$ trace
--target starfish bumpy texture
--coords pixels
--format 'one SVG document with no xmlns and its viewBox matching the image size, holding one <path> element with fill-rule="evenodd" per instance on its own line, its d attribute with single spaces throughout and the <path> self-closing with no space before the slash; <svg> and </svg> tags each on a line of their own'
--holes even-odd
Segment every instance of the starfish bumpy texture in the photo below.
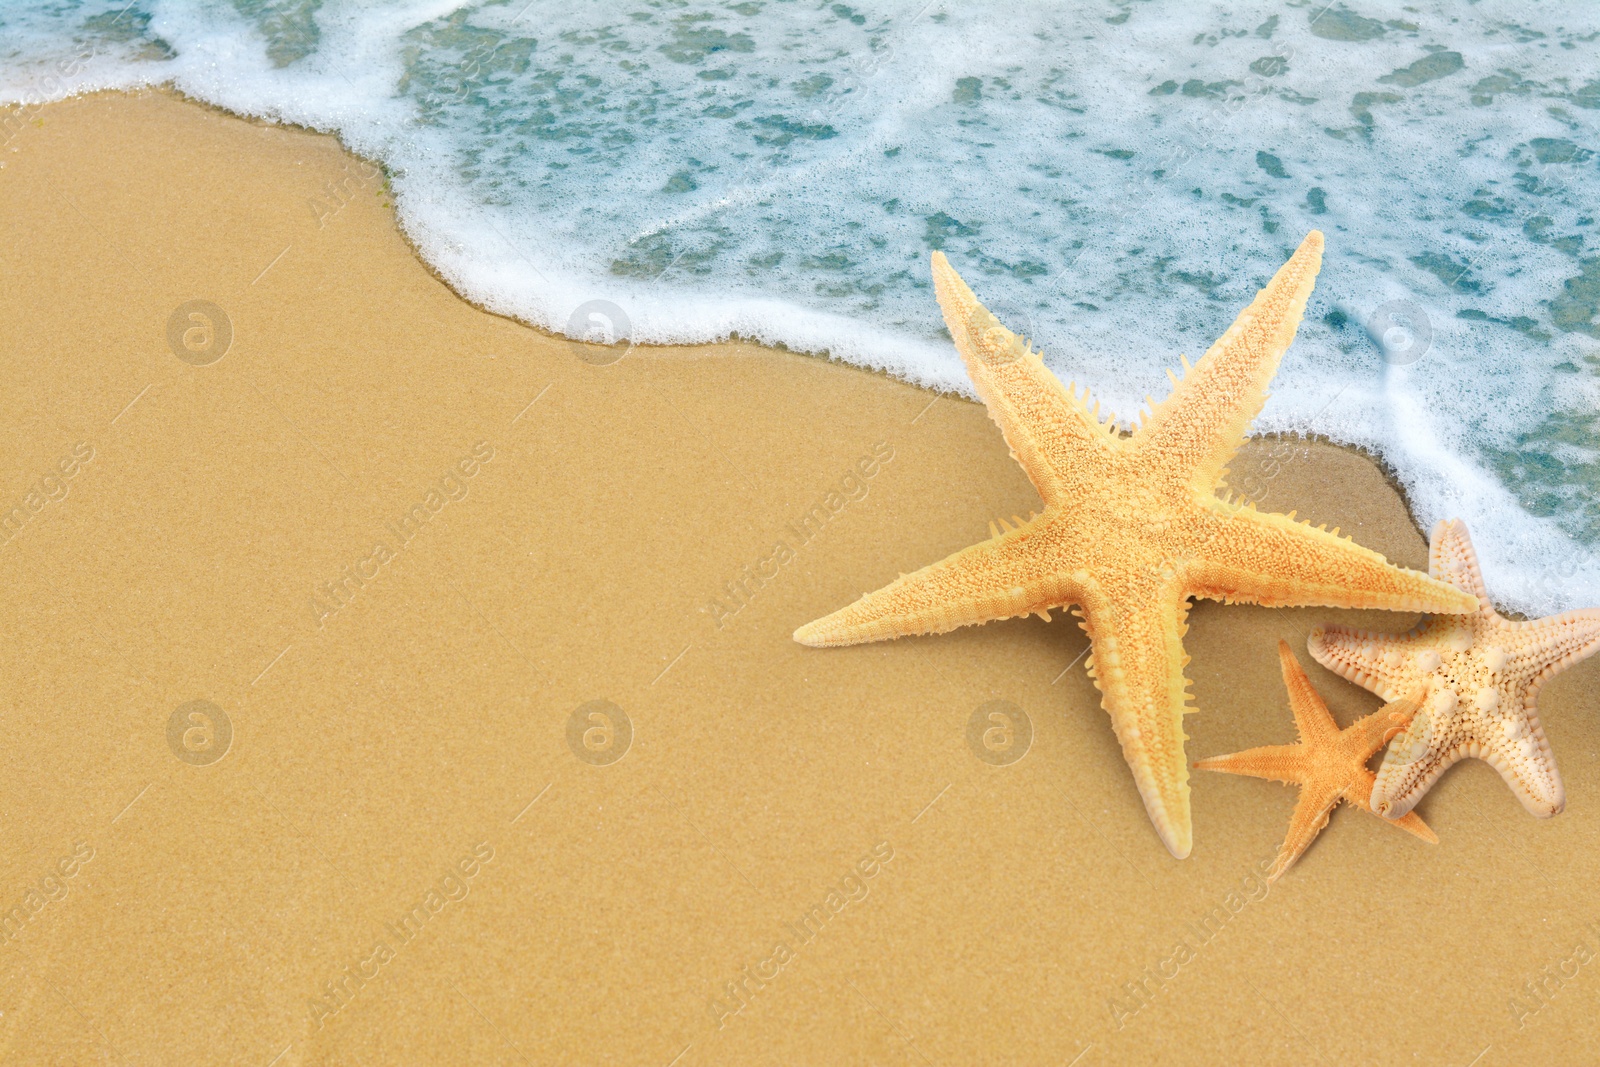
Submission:
<svg viewBox="0 0 1600 1067">
<path fill-rule="evenodd" d="M 1550 677 L 1600 649 L 1600 610 L 1577 611 L 1527 622 L 1507 621 L 1492 608 L 1465 525 L 1456 520 L 1438 523 L 1430 538 L 1430 573 L 1479 598 L 1480 609 L 1471 614 L 1430 619 L 1408 634 L 1380 634 L 1332 626 L 1316 628 L 1307 642 L 1311 654 L 1327 668 L 1388 700 L 1423 685 L 1429 698 L 1408 729 L 1395 739 L 1379 770 L 1373 796 L 1374 811 L 1392 819 L 1403 818 L 1449 766 L 1466 757 L 1480 758 L 1493 765 L 1530 813 L 1546 818 L 1562 811 L 1565 802 L 1563 786 L 1535 706 L 1539 689 Z"/>
<path fill-rule="evenodd" d="M 1367 761 L 1410 721 L 1422 702 L 1421 689 L 1370 714 L 1341 731 L 1285 641 L 1278 642 L 1284 680 L 1299 735 L 1298 744 L 1261 747 L 1195 762 L 1197 768 L 1250 776 L 1299 785 L 1300 792 L 1287 835 L 1267 881 L 1276 881 L 1299 857 L 1328 823 L 1332 810 L 1342 801 L 1369 811 L 1375 775 L 1366 767 Z M 1438 838 L 1415 812 L 1396 820 L 1398 825 L 1432 844 Z"/>
<path fill-rule="evenodd" d="M 977 391 L 1045 504 L 1041 515 L 907 576 L 796 632 L 795 639 L 810 646 L 834 646 L 921 634 L 1077 605 L 1092 647 L 1089 667 L 1151 820 L 1174 857 L 1187 857 L 1193 843 L 1182 718 L 1191 711 L 1182 642 L 1191 597 L 1274 605 L 1310 605 L 1452 612 L 1471 611 L 1474 597 L 1423 575 L 1392 566 L 1380 555 L 1324 530 L 1217 496 L 1227 464 L 1265 400 L 1267 386 L 1296 331 L 1320 264 L 1323 236 L 1313 231 L 1229 329 L 1185 375 L 1129 438 L 1073 388 L 1064 388 L 1030 347 L 985 309 L 940 253 L 933 254 L 933 277 L 945 321 Z"/>
</svg>

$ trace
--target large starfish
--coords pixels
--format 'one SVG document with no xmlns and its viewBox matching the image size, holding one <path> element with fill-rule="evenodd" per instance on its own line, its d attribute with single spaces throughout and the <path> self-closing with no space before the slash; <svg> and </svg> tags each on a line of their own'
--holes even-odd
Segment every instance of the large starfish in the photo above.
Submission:
<svg viewBox="0 0 1600 1067">
<path fill-rule="evenodd" d="M 1301 786 L 1289 830 L 1267 881 L 1275 881 L 1295 862 L 1327 824 L 1333 809 L 1342 801 L 1369 811 L 1375 777 L 1366 762 L 1411 720 L 1423 701 L 1420 688 L 1405 698 L 1388 704 L 1341 731 L 1288 645 L 1280 639 L 1279 650 L 1283 675 L 1299 737 L 1298 744 L 1260 747 L 1233 754 L 1196 761 L 1196 768 L 1253 776 Z M 1408 813 L 1396 824 L 1433 844 L 1438 838 L 1416 813 Z"/>
<path fill-rule="evenodd" d="M 1314 230 L 1227 331 L 1193 367 L 1130 437 L 1119 436 L 1117 424 L 1058 381 L 1035 352 L 984 308 L 939 252 L 932 256 L 934 282 L 946 323 L 980 397 L 1044 502 L 1044 511 L 1029 521 L 898 580 L 795 632 L 796 641 L 813 646 L 834 646 L 925 633 L 1076 605 L 1093 648 L 1089 668 L 1146 808 L 1165 845 L 1179 859 L 1190 853 L 1192 836 L 1182 718 L 1190 709 L 1182 643 L 1191 596 L 1277 605 L 1314 605 L 1454 612 L 1472 610 L 1474 598 L 1425 576 L 1391 566 L 1383 557 L 1333 533 L 1216 496 L 1228 462 L 1265 400 L 1267 386 L 1297 327 L 1320 264 L 1323 236 Z"/>
<path fill-rule="evenodd" d="M 1430 541 L 1430 573 L 1477 597 L 1480 607 L 1472 614 L 1430 619 L 1408 634 L 1379 634 L 1333 626 L 1316 628 L 1308 640 L 1309 651 L 1322 665 L 1388 700 L 1423 684 L 1430 697 L 1409 728 L 1395 739 L 1378 772 L 1373 795 L 1374 810 L 1391 819 L 1403 818 L 1449 766 L 1466 757 L 1481 758 L 1493 765 L 1530 813 L 1547 818 L 1564 809 L 1564 789 L 1535 707 L 1538 690 L 1550 677 L 1600 649 L 1600 610 L 1577 611 L 1527 622 L 1507 621 L 1492 608 L 1465 524 L 1448 520 L 1435 526 Z"/>
</svg>

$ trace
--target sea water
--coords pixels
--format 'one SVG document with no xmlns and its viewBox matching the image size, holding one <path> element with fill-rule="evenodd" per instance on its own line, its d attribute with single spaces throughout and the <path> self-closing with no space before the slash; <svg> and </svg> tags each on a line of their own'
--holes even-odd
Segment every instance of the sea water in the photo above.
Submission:
<svg viewBox="0 0 1600 1067">
<path fill-rule="evenodd" d="M 471 301 L 548 329 L 606 341 L 693 342 L 741 336 L 875 368 L 933 388 L 972 393 L 932 298 L 928 254 L 940 248 L 1000 318 L 1033 340 L 1061 379 L 1087 385 L 1127 422 L 1168 387 L 1164 369 L 1201 354 L 1312 227 L 1326 231 L 1329 246 L 1317 289 L 1256 430 L 1317 433 L 1375 450 L 1399 476 L 1424 527 L 1449 515 L 1468 520 L 1499 605 L 1533 614 L 1600 603 L 1600 239 L 1600 4 L 1589 2 L 1078 0 L 897 0 L 893 2 L 638 0 L 410 0 L 0 0 L 0 100 L 28 105 L 91 89 L 166 84 L 229 110 L 326 129 L 386 167 L 403 227 L 432 266 Z"/>
</svg>

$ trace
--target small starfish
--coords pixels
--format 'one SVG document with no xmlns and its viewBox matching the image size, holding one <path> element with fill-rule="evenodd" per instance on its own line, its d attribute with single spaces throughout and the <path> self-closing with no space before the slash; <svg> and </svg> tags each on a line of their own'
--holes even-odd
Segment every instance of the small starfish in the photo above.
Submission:
<svg viewBox="0 0 1600 1067">
<path fill-rule="evenodd" d="M 1316 628 L 1308 640 L 1309 651 L 1323 666 L 1387 699 L 1425 684 L 1430 699 L 1409 728 L 1396 739 L 1379 770 L 1373 796 L 1374 811 L 1394 820 L 1406 815 L 1449 766 L 1466 757 L 1480 758 L 1493 765 L 1529 812 L 1543 818 L 1564 810 L 1564 789 L 1535 707 L 1539 689 L 1549 678 L 1600 649 L 1600 610 L 1591 609 L 1525 622 L 1508 621 L 1493 610 L 1465 524 L 1455 520 L 1438 523 L 1430 539 L 1430 573 L 1477 597 L 1481 606 L 1473 614 L 1430 619 L 1406 634 L 1380 634 L 1334 626 Z"/>
<path fill-rule="evenodd" d="M 1300 792 L 1287 835 L 1267 881 L 1275 881 L 1298 859 L 1329 821 L 1332 810 L 1342 801 L 1369 811 L 1375 777 L 1366 762 L 1411 720 L 1423 701 L 1421 691 L 1388 704 L 1341 731 L 1285 641 L 1278 642 L 1283 675 L 1300 740 L 1297 744 L 1254 748 L 1242 752 L 1197 761 L 1195 767 L 1300 785 Z M 1416 813 L 1408 813 L 1396 823 L 1429 843 L 1437 843 L 1437 837 Z"/>
<path fill-rule="evenodd" d="M 1193 845 L 1182 717 L 1191 711 L 1182 643 L 1191 596 L 1274 605 L 1316 605 L 1455 612 L 1472 610 L 1475 598 L 1423 575 L 1392 566 L 1381 556 L 1331 532 L 1216 496 L 1228 462 L 1266 398 L 1266 388 L 1294 335 L 1319 268 L 1324 238 L 1314 230 L 1222 337 L 1184 376 L 1131 437 L 1120 437 L 1117 424 L 1058 381 L 1032 349 L 984 308 L 939 252 L 932 255 L 935 289 L 951 335 L 979 394 L 1044 503 L 1044 513 L 910 575 L 796 631 L 795 640 L 810 646 L 837 646 L 954 628 L 1076 605 L 1092 647 L 1089 667 L 1151 820 L 1174 857 L 1185 858 Z"/>
</svg>

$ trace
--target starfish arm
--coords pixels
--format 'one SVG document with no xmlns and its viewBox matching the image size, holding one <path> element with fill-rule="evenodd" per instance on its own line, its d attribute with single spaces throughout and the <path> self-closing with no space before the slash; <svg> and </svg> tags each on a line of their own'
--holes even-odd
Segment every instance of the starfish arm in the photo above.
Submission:
<svg viewBox="0 0 1600 1067">
<path fill-rule="evenodd" d="M 1332 739 L 1339 734 L 1337 725 L 1320 694 L 1314 688 L 1286 641 L 1280 640 L 1279 645 L 1280 664 L 1292 711 L 1301 740 L 1307 742 Z"/>
<path fill-rule="evenodd" d="M 1431 844 L 1439 844 L 1439 839 L 1437 835 L 1414 810 L 1407 813 L 1398 820 L 1393 820 L 1395 825 L 1409 832 L 1422 840 Z M 1369 805 L 1367 810 L 1371 811 Z"/>
<path fill-rule="evenodd" d="M 1342 799 L 1342 793 L 1337 788 L 1305 786 L 1301 788 L 1285 839 L 1268 878 L 1269 883 L 1274 882 L 1286 872 L 1306 850 L 1329 821 L 1332 810 Z"/>
<path fill-rule="evenodd" d="M 1527 811 L 1537 817 L 1550 817 L 1565 809 L 1564 787 L 1551 750 L 1535 715 L 1519 715 L 1486 723 L 1464 716 L 1452 690 L 1436 695 L 1405 730 L 1394 739 L 1375 778 L 1371 802 L 1373 812 L 1395 821 L 1410 811 L 1448 769 L 1464 758 L 1479 758 L 1493 766 Z"/>
<path fill-rule="evenodd" d="M 1472 611 L 1478 603 L 1472 595 L 1422 574 L 1392 565 L 1381 555 L 1340 536 L 1284 516 L 1231 505 L 1214 498 L 1204 503 L 1198 529 L 1202 542 L 1194 551 L 1197 560 L 1186 567 L 1187 588 L 1193 595 L 1274 606 L 1321 606 L 1454 613 Z"/>
<path fill-rule="evenodd" d="M 1375 776 L 1371 771 L 1363 768 L 1357 779 L 1346 792 L 1346 796 L 1350 803 L 1375 815 L 1371 802 Z M 1393 824 L 1409 832 L 1428 843 L 1438 844 L 1438 837 L 1415 811 L 1410 811 L 1398 819 L 1392 820 Z"/>
<path fill-rule="evenodd" d="M 1172 584 L 1119 591 L 1113 598 L 1100 585 L 1090 585 L 1083 602 L 1083 627 L 1092 642 L 1088 667 L 1148 813 L 1161 839 L 1176 858 L 1185 858 L 1193 847 L 1187 764 L 1184 753 L 1183 717 L 1191 709 L 1183 670 L 1188 661 L 1180 642 L 1186 629 L 1187 600 Z"/>
<path fill-rule="evenodd" d="M 1231 754 L 1196 760 L 1195 768 L 1254 777 L 1290 784 L 1300 784 L 1306 777 L 1303 767 L 1305 756 L 1304 745 L 1260 746 Z"/>
<path fill-rule="evenodd" d="M 865 595 L 852 604 L 795 630 L 794 640 L 812 647 L 833 647 L 919 634 L 944 633 L 962 626 L 1031 614 L 1075 602 L 1082 596 L 1082 582 L 1050 571 L 1037 557 L 1031 535 L 1040 519 L 1002 535 L 974 545 Z"/>
<path fill-rule="evenodd" d="M 1172 474 L 1190 482 L 1197 491 L 1209 493 L 1220 483 L 1226 466 L 1267 397 L 1267 389 L 1281 359 L 1294 337 L 1321 263 L 1323 234 L 1313 230 L 1254 300 L 1176 386 L 1134 436 L 1132 444 L 1153 457 Z"/>
<path fill-rule="evenodd" d="M 1526 651 L 1518 650 L 1518 661 L 1530 664 L 1537 672 L 1529 684 L 1525 703 L 1530 710 L 1534 708 L 1539 690 L 1550 678 L 1600 650 L 1600 609 L 1587 609 L 1513 625 L 1512 632 Z"/>
<path fill-rule="evenodd" d="M 1432 718 L 1423 716 L 1395 738 L 1374 777 L 1370 803 L 1373 813 L 1395 822 L 1409 813 L 1445 772 L 1469 754 L 1464 746 L 1438 747 L 1434 742 Z"/>
<path fill-rule="evenodd" d="M 1461 759 L 1474 754 L 1459 729 L 1453 710 L 1453 700 L 1435 695 L 1392 741 L 1376 774 L 1369 805 L 1376 814 L 1395 821 L 1410 811 L 1445 771 Z"/>
<path fill-rule="evenodd" d="M 1476 554 L 1465 524 L 1457 518 L 1437 522 L 1430 534 L 1429 571 L 1431 576 L 1447 582 L 1479 598 L 1479 613 L 1491 616 L 1493 612 Z"/>
<path fill-rule="evenodd" d="M 1419 683 L 1404 697 L 1388 702 L 1378 710 L 1365 716 L 1342 731 L 1340 736 L 1346 750 L 1352 758 L 1364 764 L 1393 738 L 1410 726 L 1428 694 L 1426 686 Z"/>
<path fill-rule="evenodd" d="M 1360 630 L 1334 625 L 1319 625 L 1312 630 L 1307 641 L 1308 651 L 1317 662 L 1337 675 L 1366 689 L 1386 700 L 1397 699 L 1419 680 L 1411 667 L 1408 649 L 1413 633 L 1395 634 Z"/>
<path fill-rule="evenodd" d="M 1075 392 L 1066 389 L 1025 341 L 1003 326 L 978 300 L 939 251 L 932 256 L 934 286 L 948 328 L 975 387 L 1015 457 L 1047 505 L 1061 498 L 1061 480 L 1075 469 L 1092 469 L 1096 458 L 1115 448 L 1114 422 L 1102 423 L 1086 406 L 1088 391 L 1080 401 Z"/>
<path fill-rule="evenodd" d="M 1465 755 L 1476 756 L 1491 764 L 1526 810 L 1535 817 L 1548 818 L 1560 813 L 1565 807 L 1564 786 L 1551 749 L 1537 718 L 1533 716 L 1516 738 L 1509 738 L 1502 734 L 1471 746 L 1466 750 Z"/>
</svg>

